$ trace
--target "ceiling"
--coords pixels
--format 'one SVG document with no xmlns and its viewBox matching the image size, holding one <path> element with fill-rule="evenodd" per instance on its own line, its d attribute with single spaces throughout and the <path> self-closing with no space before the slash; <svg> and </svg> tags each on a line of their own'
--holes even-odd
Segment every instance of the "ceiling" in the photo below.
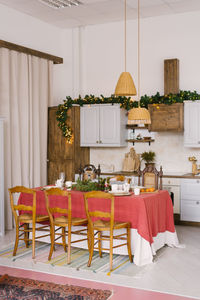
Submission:
<svg viewBox="0 0 200 300">
<path fill-rule="evenodd" d="M 124 0 L 80 0 L 83 4 L 83 5 L 64 8 L 62 9 L 54 9 L 47 6 L 37 0 L 0 0 L 0 4 L 2 4 L 26 14 L 39 19 L 52 25 L 63 28 L 69 28 L 88 25 L 99 24 L 124 20 Z M 200 0 L 140 0 L 140 5 L 141 9 L 140 16 L 144 18 L 156 16 L 172 14 L 190 12 L 200 10 Z M 132 19 L 137 18 L 137 0 L 127 0 L 127 19 Z"/>
</svg>

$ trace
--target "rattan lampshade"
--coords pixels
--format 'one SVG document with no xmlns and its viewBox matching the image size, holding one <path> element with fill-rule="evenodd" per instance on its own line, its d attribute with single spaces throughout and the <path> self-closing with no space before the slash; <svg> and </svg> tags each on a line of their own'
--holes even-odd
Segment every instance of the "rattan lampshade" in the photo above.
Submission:
<svg viewBox="0 0 200 300">
<path fill-rule="evenodd" d="M 151 120 L 149 111 L 145 108 L 139 107 L 138 108 L 134 108 L 129 111 L 128 116 L 128 124 L 151 124 Z"/>
<path fill-rule="evenodd" d="M 124 0 L 124 40 L 124 68 L 125 66 L 124 72 L 122 72 L 118 80 L 115 90 L 115 95 L 118 96 L 129 96 L 136 95 L 136 89 L 134 84 L 133 79 L 130 73 L 128 72 L 126 72 L 126 11 L 127 9 L 126 4 L 126 0 Z"/>
<path fill-rule="evenodd" d="M 130 73 L 128 72 L 122 72 L 118 80 L 115 90 L 115 95 L 120 96 L 127 96 L 136 95 L 136 89 L 132 78 Z"/>
</svg>

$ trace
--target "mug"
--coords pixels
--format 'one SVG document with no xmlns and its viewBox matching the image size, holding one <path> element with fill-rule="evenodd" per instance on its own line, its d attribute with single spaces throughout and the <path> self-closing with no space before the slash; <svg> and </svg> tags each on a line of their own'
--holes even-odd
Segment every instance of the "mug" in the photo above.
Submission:
<svg viewBox="0 0 200 300">
<path fill-rule="evenodd" d="M 140 195 L 140 188 L 136 188 L 138 187 L 134 188 L 134 194 L 136 195 Z"/>
<path fill-rule="evenodd" d="M 66 181 L 65 184 L 66 188 L 71 188 L 72 186 L 72 181 Z"/>
<path fill-rule="evenodd" d="M 56 184 L 55 182 L 56 186 L 57 187 L 62 188 L 63 187 L 63 183 L 62 179 L 60 179 L 56 180 Z"/>
<path fill-rule="evenodd" d="M 111 187 L 112 192 L 117 192 L 118 190 L 118 184 L 112 184 Z"/>
</svg>

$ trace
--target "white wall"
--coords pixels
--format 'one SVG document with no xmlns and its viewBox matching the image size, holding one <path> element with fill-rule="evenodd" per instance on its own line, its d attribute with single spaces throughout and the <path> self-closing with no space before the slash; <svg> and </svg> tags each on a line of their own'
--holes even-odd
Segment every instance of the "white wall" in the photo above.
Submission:
<svg viewBox="0 0 200 300">
<path fill-rule="evenodd" d="M 171 58 L 178 58 L 180 61 L 180 89 L 187 90 L 196 90 L 200 93 L 200 56 L 199 52 L 200 46 L 199 32 L 200 24 L 200 12 L 180 14 L 144 19 L 141 20 L 141 95 L 145 94 L 150 95 L 154 94 L 158 91 L 163 95 L 164 85 L 164 59 Z M 107 96 L 113 93 L 119 76 L 124 69 L 124 49 L 123 22 L 89 26 L 82 30 L 82 52 L 83 56 L 82 85 L 83 86 L 82 95 L 88 94 L 103 95 Z M 156 152 L 157 164 L 163 166 L 164 172 L 190 172 L 192 167 L 188 160 L 188 156 L 195 155 L 200 162 L 200 154 L 199 149 L 183 148 L 183 133 L 155 133 L 155 143 L 152 143 L 150 148 L 148 144 L 135 144 L 136 153 L 140 153 L 150 149 Z M 126 148 L 105 149 L 91 148 L 91 163 L 98 164 L 97 163 L 110 165 L 111 161 L 115 166 L 115 170 L 121 170 L 124 155 L 132 145 L 130 145 Z M 137 21 L 132 20 L 127 22 L 127 69 L 132 75 L 137 87 Z"/>
<path fill-rule="evenodd" d="M 72 95 L 72 30 L 62 30 L 59 28 L 50 25 L 37 19 L 19 12 L 13 9 L 10 9 L 6 6 L 0 4 L 0 39 L 3 40 L 41 51 L 57 56 L 63 57 L 64 61 L 64 64 L 54 65 L 54 74 L 53 99 L 50 103 L 51 106 L 56 105 L 62 102 L 66 95 Z"/>
<path fill-rule="evenodd" d="M 68 95 L 74 97 L 87 94 L 103 95 L 108 96 L 113 93 L 119 76 L 124 69 L 124 31 L 123 22 L 112 23 L 65 30 L 55 27 L 0 4 L 0 39 L 4 40 L 63 57 L 64 65 L 54 65 L 54 89 L 53 100 L 49 105 L 58 105 Z M 199 53 L 200 45 L 199 35 L 200 21 L 200 12 L 194 12 L 169 16 L 141 19 L 141 95 L 145 94 L 150 95 L 158 92 L 163 93 L 164 83 L 163 66 L 165 58 L 178 58 L 180 62 L 180 88 L 200 91 L 200 57 Z M 162 164 L 165 172 L 189 172 L 192 164 L 187 160 L 188 156 L 195 155 L 200 161 L 200 155 L 198 149 L 188 149 L 183 147 L 183 133 L 156 133 L 155 137 L 156 141 L 150 147 L 146 144 L 136 144 L 135 148 L 138 153 L 151 149 L 156 152 L 158 165 Z M 104 149 L 91 149 L 91 163 L 98 164 L 115 165 L 115 170 L 121 170 L 124 155 L 132 145 L 126 148 Z M 130 71 L 137 87 L 137 21 L 127 21 L 127 71 Z"/>
</svg>

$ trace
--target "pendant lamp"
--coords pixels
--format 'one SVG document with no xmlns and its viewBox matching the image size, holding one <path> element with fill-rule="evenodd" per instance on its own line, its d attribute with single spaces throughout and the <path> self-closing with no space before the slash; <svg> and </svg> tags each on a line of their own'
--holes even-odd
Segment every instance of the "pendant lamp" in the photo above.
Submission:
<svg viewBox="0 0 200 300">
<path fill-rule="evenodd" d="M 134 108 L 129 111 L 128 116 L 128 124 L 151 124 L 150 114 L 148 110 L 145 108 L 140 107 L 140 0 L 138 0 L 138 108 Z"/>
<path fill-rule="evenodd" d="M 124 49 L 125 57 L 125 71 L 121 73 L 121 74 L 118 80 L 115 90 L 115 95 L 120 96 L 129 96 L 136 95 L 136 89 L 132 78 L 130 73 L 128 72 L 126 72 L 126 0 L 124 0 L 125 7 L 124 12 L 125 13 L 124 18 L 124 23 L 125 35 L 124 33 L 125 41 L 124 39 L 125 45 Z"/>
</svg>

